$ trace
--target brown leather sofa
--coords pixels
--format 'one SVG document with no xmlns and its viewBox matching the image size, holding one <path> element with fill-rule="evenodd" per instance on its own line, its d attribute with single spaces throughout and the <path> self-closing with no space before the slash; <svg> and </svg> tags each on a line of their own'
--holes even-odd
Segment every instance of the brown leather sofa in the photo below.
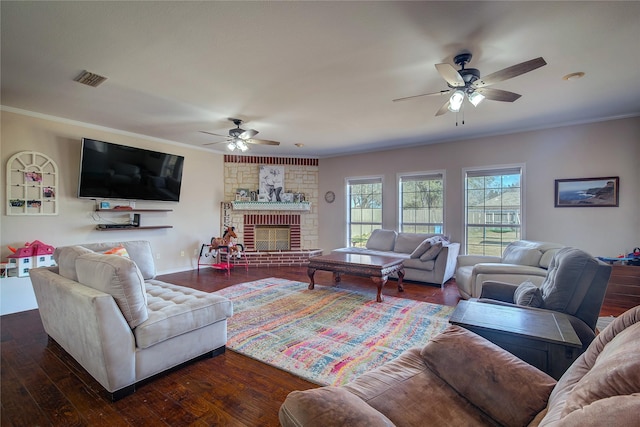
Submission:
<svg viewBox="0 0 640 427">
<path fill-rule="evenodd" d="M 290 393 L 279 410 L 280 421 L 283 426 L 444 426 L 605 426 L 640 426 L 640 305 L 621 315 L 596 337 L 589 347 L 557 381 L 474 333 L 452 325 L 422 348 L 409 349 L 397 359 L 340 387 L 324 387 Z"/>
</svg>

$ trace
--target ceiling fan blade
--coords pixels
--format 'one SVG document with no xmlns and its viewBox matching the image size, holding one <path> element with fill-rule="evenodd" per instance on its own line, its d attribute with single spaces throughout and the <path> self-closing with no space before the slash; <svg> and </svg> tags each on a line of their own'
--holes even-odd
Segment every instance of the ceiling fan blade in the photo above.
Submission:
<svg viewBox="0 0 640 427">
<path fill-rule="evenodd" d="M 485 87 L 512 78 L 539 68 L 547 64 L 545 60 L 541 57 L 539 57 L 504 69 L 493 73 L 481 78 L 474 82 L 473 86 L 477 88 Z"/>
<path fill-rule="evenodd" d="M 436 92 L 429 93 L 411 96 L 395 99 L 391 100 L 394 102 L 403 101 L 419 97 L 426 96 L 433 96 L 444 95 L 449 94 L 451 90 L 449 89 L 447 90 L 443 90 Z"/>
<path fill-rule="evenodd" d="M 436 69 L 440 74 L 447 82 L 450 86 L 457 87 L 464 87 L 465 83 L 463 79 L 459 73 L 454 67 L 449 64 L 445 63 L 435 64 Z"/>
<path fill-rule="evenodd" d="M 516 93 L 511 92 L 498 89 L 490 88 L 480 88 L 475 91 L 483 95 L 486 99 L 490 100 L 506 102 L 513 102 L 522 96 Z"/>
<path fill-rule="evenodd" d="M 450 110 L 448 109 L 450 104 L 449 100 L 447 100 L 445 104 L 436 112 L 435 116 L 439 116 L 444 114 L 448 112 Z"/>
<path fill-rule="evenodd" d="M 210 132 L 206 131 L 199 131 L 199 132 L 207 134 L 216 136 L 225 137 L 225 138 L 229 136 L 227 135 L 223 135 Z"/>
<path fill-rule="evenodd" d="M 269 145 L 276 146 L 280 145 L 280 142 L 268 140 L 258 139 L 246 139 L 245 142 L 247 143 L 261 145 Z"/>
<path fill-rule="evenodd" d="M 204 146 L 219 144 L 227 141 L 219 141 L 215 142 L 202 144 Z"/>
<path fill-rule="evenodd" d="M 244 139 L 246 140 L 251 138 L 257 134 L 259 133 L 259 132 L 253 129 L 248 129 L 250 130 L 246 130 L 238 136 L 239 138 Z"/>
</svg>

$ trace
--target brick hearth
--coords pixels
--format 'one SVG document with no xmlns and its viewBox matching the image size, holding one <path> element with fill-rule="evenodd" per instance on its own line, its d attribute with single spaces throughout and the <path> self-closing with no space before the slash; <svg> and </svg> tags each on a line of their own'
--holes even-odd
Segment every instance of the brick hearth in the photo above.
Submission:
<svg viewBox="0 0 640 427">
<path fill-rule="evenodd" d="M 253 251 L 246 251 L 249 267 L 292 266 L 303 266 L 308 264 L 310 257 L 322 255 L 322 249 L 313 249 L 311 250 L 272 251 L 274 252 L 266 251 L 257 252 Z M 223 258 L 222 262 L 227 262 L 224 255 L 221 257 Z"/>
</svg>

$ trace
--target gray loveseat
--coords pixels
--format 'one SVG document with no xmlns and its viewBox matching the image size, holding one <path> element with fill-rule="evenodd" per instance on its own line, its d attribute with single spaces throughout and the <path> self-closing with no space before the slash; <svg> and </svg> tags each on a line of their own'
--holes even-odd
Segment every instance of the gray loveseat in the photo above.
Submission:
<svg viewBox="0 0 640 427">
<path fill-rule="evenodd" d="M 147 241 L 124 242 L 90 244 L 57 248 L 53 254 L 58 266 L 32 269 L 30 274 L 40 314 L 46 333 L 62 347 L 93 377 L 106 389 L 111 399 L 115 400 L 135 391 L 136 383 L 198 357 L 215 355 L 224 352 L 227 339 L 227 318 L 233 315 L 232 301 L 220 296 L 155 280 L 156 271 L 151 246 Z M 120 256 L 103 252 L 113 252 L 127 255 Z"/>
<path fill-rule="evenodd" d="M 598 335 L 588 348 L 571 366 L 558 381 L 487 340 L 458 326 L 451 326 L 423 347 L 408 350 L 394 360 L 339 387 L 329 386 L 290 393 L 280 408 L 279 416 L 282 427 L 319 427 L 348 426 L 352 427 L 399 426 L 563 426 L 567 427 L 604 426 L 640 426 L 640 307 L 634 307 L 616 319 Z"/>
<path fill-rule="evenodd" d="M 365 248 L 357 247 L 336 248 L 335 252 L 391 256 L 404 259 L 405 275 L 403 279 L 442 285 L 454 276 L 456 261 L 460 247 L 459 243 L 452 243 L 441 234 L 398 233 L 394 230 L 378 229 L 373 231 L 366 244 Z"/>
</svg>

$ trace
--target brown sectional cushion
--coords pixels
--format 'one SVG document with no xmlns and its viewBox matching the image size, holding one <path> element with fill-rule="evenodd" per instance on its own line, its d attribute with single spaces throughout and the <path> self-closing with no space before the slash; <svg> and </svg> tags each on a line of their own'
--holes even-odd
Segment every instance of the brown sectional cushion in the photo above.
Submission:
<svg viewBox="0 0 640 427">
<path fill-rule="evenodd" d="M 496 423 L 447 384 L 427 367 L 420 355 L 421 348 L 414 347 L 404 352 L 397 358 L 375 369 L 363 374 L 344 386 L 348 391 L 359 397 L 399 426 L 495 426 Z"/>
<path fill-rule="evenodd" d="M 541 411 L 546 407 L 548 398 L 556 383 L 551 377 L 487 340 L 469 331 L 457 326 L 449 326 L 445 331 L 433 338 L 421 351 L 421 355 L 428 367 L 437 375 L 464 397 L 499 423 L 508 426 L 525 426 Z"/>
<path fill-rule="evenodd" d="M 616 335 L 599 354 L 594 365 L 577 383 L 567 399 L 562 415 L 565 416 L 574 411 L 581 410 L 599 400 L 622 395 L 629 395 L 640 392 L 640 323 L 636 323 Z"/>
<path fill-rule="evenodd" d="M 573 427 L 634 426 L 640 425 L 640 393 L 635 393 L 630 395 L 610 397 L 596 401 L 572 412 L 561 420 L 562 427 Z"/>
<path fill-rule="evenodd" d="M 144 280 L 140 271 L 136 265 L 131 259 L 115 255 L 106 255 L 95 253 L 90 253 L 79 256 L 76 260 L 76 268 L 79 282 L 92 288 L 112 295 L 123 315 L 132 329 L 148 319 L 147 299 Z"/>
<path fill-rule="evenodd" d="M 281 407 L 279 417 L 281 424 L 286 427 L 291 426 L 319 427 L 336 426 L 371 427 L 390 427 L 394 425 L 389 419 L 356 396 L 344 389 L 339 387 L 328 386 L 304 391 L 295 391 L 290 393 Z M 349 411 L 344 410 L 349 407 Z"/>
</svg>

